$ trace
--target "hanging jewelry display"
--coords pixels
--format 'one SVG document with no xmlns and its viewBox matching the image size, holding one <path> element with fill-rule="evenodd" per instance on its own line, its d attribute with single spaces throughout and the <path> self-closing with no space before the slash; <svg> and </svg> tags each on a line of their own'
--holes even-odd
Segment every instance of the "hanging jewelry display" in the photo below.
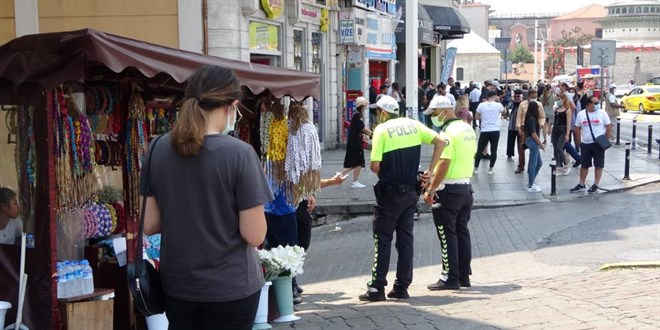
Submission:
<svg viewBox="0 0 660 330">
<path fill-rule="evenodd" d="M 9 118 L 14 118 L 8 124 L 11 133 L 11 127 L 26 127 L 27 129 L 15 130 L 17 137 L 16 141 L 15 156 L 17 175 L 19 179 L 19 193 L 22 210 L 21 214 L 24 221 L 31 222 L 33 218 L 34 212 L 33 197 L 37 182 L 36 177 L 36 146 L 33 125 L 34 107 L 25 107 L 21 106 L 11 110 Z"/>
<path fill-rule="evenodd" d="M 292 205 L 297 205 L 301 199 L 320 190 L 321 151 L 317 132 L 315 126 L 310 122 L 307 110 L 301 103 L 292 101 L 289 107 L 289 121 L 291 126 L 289 132 L 285 164 L 285 168 L 287 184 L 287 192 L 286 194 L 288 203 Z"/>
<path fill-rule="evenodd" d="M 128 175 L 128 186 L 126 190 L 127 202 L 127 206 L 130 215 L 134 217 L 138 215 L 139 207 L 139 178 L 143 157 L 148 147 L 145 135 L 145 104 L 142 96 L 135 90 L 129 99 L 128 114 L 124 149 L 126 152 L 126 156 L 124 164 L 124 169 Z"/>
<path fill-rule="evenodd" d="M 114 84 L 103 84 L 105 85 L 93 86 L 88 87 L 84 95 L 85 99 L 85 109 L 81 109 L 87 114 L 92 133 L 96 135 L 104 135 L 115 138 L 121 129 L 121 117 L 119 97 L 119 88 Z"/>
<path fill-rule="evenodd" d="M 169 132 L 172 128 L 173 123 L 176 117 L 175 108 L 156 107 L 152 108 L 146 108 L 146 130 L 147 136 L 152 137 L 163 134 Z"/>
<path fill-rule="evenodd" d="M 264 166 L 265 172 L 271 184 L 271 189 L 275 192 L 279 191 L 280 187 L 286 182 L 286 175 L 284 166 L 286 157 L 288 134 L 288 125 L 284 107 L 280 102 L 275 102 L 270 108 L 270 112 L 272 112 L 273 118 L 268 128 L 269 136 L 266 149 Z"/>
</svg>

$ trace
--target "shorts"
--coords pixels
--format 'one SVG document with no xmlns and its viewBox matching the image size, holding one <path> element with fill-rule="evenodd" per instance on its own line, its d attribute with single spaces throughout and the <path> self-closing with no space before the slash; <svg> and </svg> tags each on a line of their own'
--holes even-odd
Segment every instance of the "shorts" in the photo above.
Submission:
<svg viewBox="0 0 660 330">
<path fill-rule="evenodd" d="M 602 149 L 595 143 L 587 144 L 583 143 L 580 145 L 581 159 L 581 167 L 586 168 L 590 168 L 592 165 L 592 158 L 593 160 L 593 166 L 600 168 L 604 168 L 605 151 Z"/>
</svg>

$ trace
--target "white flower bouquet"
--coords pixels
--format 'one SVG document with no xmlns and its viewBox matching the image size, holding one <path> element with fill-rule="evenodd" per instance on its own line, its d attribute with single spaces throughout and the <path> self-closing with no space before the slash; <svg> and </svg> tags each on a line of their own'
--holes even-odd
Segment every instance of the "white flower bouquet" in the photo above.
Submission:
<svg viewBox="0 0 660 330">
<path fill-rule="evenodd" d="M 303 267 L 305 256 L 305 252 L 304 248 L 297 246 L 290 246 L 282 247 L 281 245 L 270 250 L 258 250 L 258 254 L 260 258 L 264 273 L 265 280 L 270 281 L 282 276 L 293 277 L 303 273 Z"/>
</svg>

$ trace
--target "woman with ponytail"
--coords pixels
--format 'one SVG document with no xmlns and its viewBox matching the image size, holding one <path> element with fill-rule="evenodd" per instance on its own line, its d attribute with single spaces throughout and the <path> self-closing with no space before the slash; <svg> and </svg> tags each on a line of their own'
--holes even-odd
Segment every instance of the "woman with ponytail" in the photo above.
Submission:
<svg viewBox="0 0 660 330">
<path fill-rule="evenodd" d="M 216 66 L 203 66 L 188 79 L 185 94 L 177 120 L 172 131 L 149 146 L 154 149 L 150 160 L 148 152 L 143 162 L 141 190 L 143 197 L 147 199 L 144 230 L 147 235 L 162 233 L 160 272 L 170 329 L 251 329 L 257 309 L 260 290 L 264 283 L 260 262 L 255 249 L 264 241 L 266 226 L 263 205 L 273 198 L 256 153 L 250 145 L 226 134 L 232 131 L 240 114 L 237 107 L 241 94 L 240 83 L 232 70 Z"/>
</svg>

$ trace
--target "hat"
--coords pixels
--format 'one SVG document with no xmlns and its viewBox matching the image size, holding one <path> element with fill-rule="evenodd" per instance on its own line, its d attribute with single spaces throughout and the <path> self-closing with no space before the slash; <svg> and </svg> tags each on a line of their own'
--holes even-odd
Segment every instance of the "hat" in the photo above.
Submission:
<svg viewBox="0 0 660 330">
<path fill-rule="evenodd" d="M 449 109 L 453 108 L 451 104 L 451 102 L 447 97 L 440 95 L 436 94 L 432 99 L 429 104 L 428 108 L 422 113 L 425 115 L 429 115 L 433 113 L 437 109 L 445 109 L 449 108 Z"/>
<path fill-rule="evenodd" d="M 498 81 L 497 80 L 493 80 L 495 81 L 492 81 L 492 85 L 493 85 L 498 89 L 500 89 L 500 85 Z"/>
<path fill-rule="evenodd" d="M 390 96 L 384 95 L 376 102 L 377 107 L 389 113 L 398 114 L 399 114 L 399 105 L 395 99 Z"/>
<path fill-rule="evenodd" d="M 609 85 L 609 89 L 617 88 L 617 85 L 612 83 L 612 84 Z"/>
<path fill-rule="evenodd" d="M 363 106 L 368 106 L 369 104 L 368 100 L 364 97 L 361 96 L 356 98 L 356 107 Z"/>
</svg>

